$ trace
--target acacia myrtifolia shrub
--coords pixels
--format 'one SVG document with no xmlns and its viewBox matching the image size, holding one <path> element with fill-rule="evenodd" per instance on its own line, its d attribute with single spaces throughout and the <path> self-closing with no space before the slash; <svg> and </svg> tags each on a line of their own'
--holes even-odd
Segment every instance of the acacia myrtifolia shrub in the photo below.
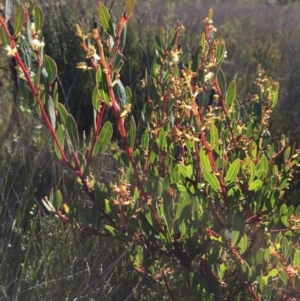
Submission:
<svg viewBox="0 0 300 301">
<path fill-rule="evenodd" d="M 83 23 L 75 28 L 87 60 L 76 65 L 85 72 L 94 72 L 95 82 L 92 99 L 94 111 L 92 132 L 89 137 L 80 139 L 75 120 L 59 101 L 56 78 L 57 70 L 54 59 L 44 54 L 42 38 L 43 12 L 37 4 L 27 7 L 20 5 L 15 15 L 13 35 L 9 32 L 7 18 L 1 17 L 1 39 L 9 57 L 17 62 L 19 74 L 25 79 L 35 98 L 37 111 L 53 138 L 55 152 L 59 160 L 73 171 L 88 198 L 84 212 L 79 212 L 76 204 L 68 202 L 59 190 L 42 201 L 48 210 L 83 233 L 105 237 L 110 236 L 131 248 L 131 258 L 136 271 L 147 278 L 151 277 L 164 288 L 171 300 L 187 299 L 192 300 L 286 300 L 299 297 L 300 250 L 298 244 L 300 207 L 286 207 L 285 195 L 299 162 L 299 151 L 292 149 L 284 137 L 272 138 L 268 129 L 270 115 L 277 102 L 279 85 L 258 68 L 255 93 L 246 105 L 241 105 L 236 98 L 236 85 L 234 80 L 227 85 L 221 66 L 226 53 L 224 40 L 216 38 L 211 9 L 205 21 L 198 47 L 189 53 L 180 47 L 180 34 L 183 26 L 179 23 L 170 37 L 161 28 L 155 37 L 156 57 L 143 82 L 145 94 L 138 100 L 145 103 L 137 121 L 131 115 L 131 91 L 121 83 L 119 72 L 123 65 L 122 52 L 126 37 L 126 27 L 134 8 L 134 0 L 126 0 L 118 25 L 114 29 L 109 12 L 101 2 L 98 7 L 99 24 L 95 21 L 91 30 Z M 110 183 L 96 174 L 90 174 L 95 159 L 107 149 L 111 150 L 120 171 L 117 180 Z M 113 111 L 124 150 L 109 145 L 114 129 L 109 121 L 103 122 L 106 111 Z M 34 68 L 33 57 L 37 66 L 34 74 L 29 73 Z"/>
</svg>

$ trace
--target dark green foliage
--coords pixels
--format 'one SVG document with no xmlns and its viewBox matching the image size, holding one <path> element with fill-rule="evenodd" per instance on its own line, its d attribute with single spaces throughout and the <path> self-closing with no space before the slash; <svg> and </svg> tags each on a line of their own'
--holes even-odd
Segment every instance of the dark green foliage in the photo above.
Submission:
<svg viewBox="0 0 300 301">
<path fill-rule="evenodd" d="M 0 216 L 8 230 L 1 258 L 3 272 L 12 260 L 15 266 L 1 278 L 2 290 L 7 299 L 20 295 L 24 299 L 62 298 L 69 299 L 83 298 L 114 300 L 250 300 L 298 298 L 300 259 L 298 242 L 300 210 L 294 200 L 286 199 L 292 186 L 296 186 L 294 179 L 299 167 L 300 151 L 289 146 L 289 141 L 283 135 L 275 136 L 271 128 L 270 116 L 279 99 L 279 81 L 266 76 L 259 65 L 249 85 L 249 96 L 245 97 L 239 91 L 239 81 L 229 79 L 226 70 L 226 44 L 213 25 L 213 11 L 209 10 L 197 38 L 196 46 L 192 48 L 185 44 L 186 36 L 180 23 L 172 30 L 160 28 L 152 38 L 155 50 L 141 32 L 137 33 L 135 24 L 131 29 L 128 22 L 135 4 L 133 0 L 125 0 L 126 12 L 115 19 L 111 9 L 99 2 L 97 13 L 99 23 L 86 27 L 82 21 L 75 29 L 75 18 L 64 19 L 60 25 L 52 23 L 56 34 L 43 32 L 49 41 L 49 55 L 40 42 L 42 34 L 35 31 L 43 26 L 43 13 L 37 5 L 33 9 L 35 28 L 30 23 L 23 32 L 29 39 L 22 42 L 2 37 L 2 41 L 14 48 L 16 43 L 24 43 L 21 53 L 6 47 L 8 55 L 14 58 L 23 72 L 34 98 L 34 104 L 50 135 L 51 143 L 41 155 L 41 145 L 49 144 L 33 132 L 35 143 L 24 152 L 23 146 L 28 137 L 23 119 L 16 139 L 21 147 L 15 147 L 16 158 L 10 151 L 3 161 L 12 169 L 3 174 L 2 199 L 17 195 L 18 203 L 3 201 Z M 75 87 L 83 96 L 86 89 L 91 97 L 83 102 L 92 109 L 87 120 L 92 131 L 87 136 L 81 131 L 86 128 L 76 118 L 82 118 L 63 97 L 63 89 L 56 80 L 56 72 L 70 86 L 75 82 L 69 77 L 80 70 L 92 78 Z M 45 5 L 45 16 L 55 11 L 59 22 L 67 6 L 61 3 Z M 122 144 L 122 149 L 110 142 L 113 135 L 113 126 L 108 116 L 114 116 L 114 125 Z M 29 72 L 29 61 L 26 48 L 31 49 L 31 59 L 35 61 L 37 72 L 33 77 Z M 269 53 L 262 47 L 255 50 L 254 56 L 268 59 Z M 67 55 L 71 50 L 80 52 L 80 45 L 82 55 L 72 62 Z M 73 24 L 74 30 L 68 35 L 60 35 L 65 27 Z M 10 240 L 20 255 L 9 256 Z M 74 68 L 72 73 L 58 71 L 63 64 Z M 18 10 L 16 26 L 21 29 L 22 10 Z M 39 179 L 41 173 L 46 170 L 44 180 Z M 0 18 L 1 24 L 5 31 L 6 23 Z M 13 188 L 24 192 L 12 194 Z M 135 86 L 131 74 L 140 84 Z M 35 121 L 29 125 L 37 129 Z M 25 97 L 24 88 L 19 92 Z M 13 178 L 15 171 L 18 184 Z M 72 101 L 77 97 L 70 94 Z M 27 154 L 30 148 L 31 159 Z"/>
</svg>

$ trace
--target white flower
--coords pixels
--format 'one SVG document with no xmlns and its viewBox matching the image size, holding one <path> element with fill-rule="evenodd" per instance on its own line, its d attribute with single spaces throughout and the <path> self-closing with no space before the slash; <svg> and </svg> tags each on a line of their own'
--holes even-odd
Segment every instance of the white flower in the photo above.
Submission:
<svg viewBox="0 0 300 301">
<path fill-rule="evenodd" d="M 17 68 L 18 72 L 18 77 L 23 80 L 27 81 L 27 78 L 26 78 L 24 73 L 22 69 L 18 66 Z M 30 77 L 33 78 L 35 77 L 35 73 L 29 68 L 28 72 Z"/>
<path fill-rule="evenodd" d="M 224 231 L 224 235 L 226 239 L 231 239 L 231 241 L 234 237 L 233 232 L 230 230 L 226 228 Z"/>
<path fill-rule="evenodd" d="M 40 41 L 37 39 L 33 39 L 32 44 L 33 49 L 37 51 L 38 50 L 41 48 L 43 48 L 45 45 L 45 43 Z"/>
<path fill-rule="evenodd" d="M 205 76 L 205 77 L 204 81 L 207 82 L 213 82 L 215 74 L 212 72 L 208 72 Z"/>
<path fill-rule="evenodd" d="M 93 59 L 97 62 L 100 60 L 100 56 L 96 53 L 93 55 Z"/>
<path fill-rule="evenodd" d="M 12 49 L 11 46 L 7 45 L 5 47 L 6 52 L 7 50 L 7 55 L 10 57 L 14 57 L 17 52 L 17 49 L 16 48 Z"/>
</svg>

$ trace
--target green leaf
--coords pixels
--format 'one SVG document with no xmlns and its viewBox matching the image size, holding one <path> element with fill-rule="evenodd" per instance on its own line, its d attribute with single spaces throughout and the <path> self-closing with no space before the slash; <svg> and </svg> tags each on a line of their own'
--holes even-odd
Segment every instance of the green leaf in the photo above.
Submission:
<svg viewBox="0 0 300 301">
<path fill-rule="evenodd" d="M 171 166 L 171 170 L 170 174 L 171 182 L 174 183 L 178 183 L 180 179 L 180 176 L 178 164 L 174 163 L 172 163 Z"/>
<path fill-rule="evenodd" d="M 168 47 L 168 51 L 172 51 L 175 45 L 177 38 L 178 31 L 176 28 L 173 32 L 173 33 L 170 43 Z"/>
<path fill-rule="evenodd" d="M 233 80 L 230 84 L 227 91 L 226 98 L 226 107 L 228 111 L 230 109 L 235 98 L 236 92 L 236 82 Z"/>
<path fill-rule="evenodd" d="M 260 179 L 258 179 L 254 181 L 250 184 L 249 189 L 249 191 L 257 191 L 262 187 L 263 183 Z"/>
<path fill-rule="evenodd" d="M 276 106 L 278 99 L 279 85 L 278 81 L 276 85 L 274 84 L 272 88 L 271 97 L 271 108 L 274 108 Z"/>
<path fill-rule="evenodd" d="M 63 200 L 62 195 L 60 191 L 61 190 L 56 190 L 55 194 L 56 208 L 60 208 L 61 205 Z"/>
<path fill-rule="evenodd" d="M 219 44 L 217 47 L 216 51 L 216 55 L 217 69 L 218 70 L 222 63 L 224 59 L 225 49 L 225 45 L 223 44 Z"/>
<path fill-rule="evenodd" d="M 113 68 L 113 72 L 119 72 L 121 69 L 124 63 L 122 59 L 123 57 L 123 56 L 120 52 L 117 52 L 116 56 L 115 54 L 115 58 Z M 118 81 L 120 81 L 119 79 Z"/>
<path fill-rule="evenodd" d="M 128 136 L 129 144 L 132 149 L 134 145 L 135 144 L 136 134 L 136 126 L 135 121 L 133 116 L 131 116 L 130 125 Z"/>
<path fill-rule="evenodd" d="M 51 96 L 49 96 L 48 100 L 47 104 L 48 102 L 48 112 L 50 121 L 53 128 L 54 130 L 56 127 L 56 119 L 55 108 L 53 100 Z"/>
<path fill-rule="evenodd" d="M 94 147 L 92 155 L 94 157 L 98 156 L 99 153 L 101 153 L 107 148 L 112 137 L 113 132 L 113 128 L 110 122 L 108 121 L 107 121 L 102 128 Z"/>
<path fill-rule="evenodd" d="M 99 3 L 98 11 L 99 17 L 99 19 L 102 26 L 106 33 L 112 36 L 113 37 L 115 37 L 115 33 L 113 25 L 110 14 L 106 7 L 100 1 Z"/>
<path fill-rule="evenodd" d="M 14 35 L 18 35 L 19 32 L 21 32 L 21 30 L 24 24 L 25 20 L 25 10 L 23 5 L 21 3 L 18 8 L 16 14 L 14 22 Z"/>
<path fill-rule="evenodd" d="M 120 241 L 126 243 L 130 242 L 130 238 L 125 234 L 120 235 L 115 228 L 109 225 L 105 225 L 105 229 L 111 236 Z"/>
<path fill-rule="evenodd" d="M 0 26 L 0 42 L 4 45 L 10 45 L 10 39 L 6 32 L 7 31 L 5 31 L 3 26 Z"/>
<path fill-rule="evenodd" d="M 274 208 L 275 205 L 279 199 L 280 195 L 280 193 L 278 189 L 273 189 L 271 193 L 270 202 L 270 210 Z"/>
<path fill-rule="evenodd" d="M 31 22 L 27 22 L 27 27 L 26 25 L 27 33 L 28 40 L 31 46 L 33 47 L 33 37 L 31 27 Z"/>
<path fill-rule="evenodd" d="M 114 94 L 116 97 L 120 106 L 122 110 L 126 105 L 127 100 L 126 93 L 125 89 L 121 81 L 119 79 L 115 84 L 113 88 Z"/>
<path fill-rule="evenodd" d="M 248 241 L 247 235 L 244 233 L 239 243 L 238 242 L 238 246 L 240 249 L 239 251 L 240 255 L 244 254 L 247 249 Z"/>
<path fill-rule="evenodd" d="M 280 218 L 282 223 L 287 227 L 289 227 L 288 214 L 288 209 L 286 205 L 287 204 L 283 204 L 280 208 Z"/>
<path fill-rule="evenodd" d="M 288 257 L 291 247 L 290 249 L 291 245 L 289 245 L 289 243 L 286 237 L 283 237 L 281 241 L 282 253 L 285 258 L 288 259 Z"/>
<path fill-rule="evenodd" d="M 135 4 L 135 0 L 125 0 L 125 6 L 126 12 L 126 16 L 129 17 L 131 16 L 134 10 Z"/>
<path fill-rule="evenodd" d="M 65 107 L 60 103 L 58 103 L 58 108 L 57 106 L 59 118 L 60 123 L 64 125 L 65 126 L 66 126 L 66 122 L 68 117 L 68 113 Z"/>
<path fill-rule="evenodd" d="M 257 159 L 258 149 L 257 150 L 257 145 L 255 141 L 252 141 L 249 146 L 250 150 L 250 152 L 252 159 L 255 159 L 253 160 Z"/>
<path fill-rule="evenodd" d="M 65 133 L 65 129 L 63 125 L 61 125 L 63 124 L 59 125 L 56 131 L 56 134 L 60 144 L 62 148 L 63 149 L 64 149 Z M 58 158 L 61 159 L 62 159 L 62 155 L 56 143 L 57 142 L 54 142 L 54 146 L 55 152 Z"/>
<path fill-rule="evenodd" d="M 141 224 L 141 229 L 152 241 L 154 238 L 154 236 L 158 236 L 158 232 L 156 228 L 152 225 L 144 214 L 145 213 L 140 212 L 139 217 Z"/>
<path fill-rule="evenodd" d="M 162 195 L 163 201 L 163 213 L 165 221 L 167 225 L 169 234 L 172 235 L 173 222 L 174 216 L 173 217 L 174 212 L 173 205 L 173 201 L 172 197 L 168 191 L 163 191 Z"/>
<path fill-rule="evenodd" d="M 226 82 L 224 74 L 222 70 L 220 68 L 217 73 L 217 82 L 220 89 L 221 95 L 224 96 L 225 96 L 226 90 Z"/>
<path fill-rule="evenodd" d="M 217 127 L 216 127 L 214 122 L 211 122 L 210 127 L 210 143 L 213 149 L 214 148 L 217 146 L 218 146 L 219 139 L 218 136 L 218 131 Z"/>
<path fill-rule="evenodd" d="M 208 261 L 209 265 L 213 265 L 220 257 L 222 255 L 223 247 L 219 244 L 214 242 L 214 243 L 211 244 L 211 251 L 209 255 L 208 256 Z"/>
<path fill-rule="evenodd" d="M 158 32 L 159 33 L 155 35 L 155 39 L 157 51 L 162 55 L 162 51 L 163 52 L 165 48 L 164 41 L 164 29 L 161 27 Z"/>
<path fill-rule="evenodd" d="M 218 276 L 220 279 L 222 281 L 224 277 L 226 272 L 227 272 L 228 268 L 226 263 L 225 265 L 224 261 L 219 267 L 219 271 Z"/>
<path fill-rule="evenodd" d="M 289 148 L 288 146 L 284 152 L 284 160 L 287 161 L 289 160 L 291 151 L 291 147 L 289 145 Z"/>
<path fill-rule="evenodd" d="M 54 60 L 50 57 L 46 55 L 44 57 L 44 67 L 46 70 L 48 75 L 48 79 L 49 83 L 52 83 L 55 79 L 57 75 L 57 66 Z"/>
<path fill-rule="evenodd" d="M 97 87 L 102 80 L 102 72 L 101 68 L 98 68 L 96 72 L 96 83 Z"/>
<path fill-rule="evenodd" d="M 242 262 L 242 268 L 248 279 L 251 278 L 252 272 L 250 267 L 246 261 L 244 259 Z"/>
<path fill-rule="evenodd" d="M 190 197 L 187 193 L 183 192 L 182 192 L 179 197 L 179 201 L 177 207 L 175 219 L 178 219 L 181 215 L 182 210 L 187 206 L 189 205 L 190 201 Z"/>
<path fill-rule="evenodd" d="M 35 4 L 33 9 L 33 13 L 35 26 L 35 30 L 37 31 L 41 30 L 42 27 L 44 22 L 44 14 L 40 6 L 36 4 Z"/>
<path fill-rule="evenodd" d="M 58 84 L 56 81 L 53 86 L 53 98 L 55 109 L 58 109 Z"/>
<path fill-rule="evenodd" d="M 239 244 L 243 237 L 245 233 L 245 219 L 243 213 L 239 212 L 238 212 L 234 214 L 232 228 L 234 237 L 233 240 L 233 245 L 235 245 Z"/>
<path fill-rule="evenodd" d="M 115 210 L 113 206 L 110 202 L 110 201 L 106 199 L 104 201 L 105 209 L 106 213 L 112 218 L 113 222 L 114 220 L 117 224 L 119 220 L 119 219 L 118 215 Z"/>
<path fill-rule="evenodd" d="M 256 170 L 254 162 L 252 161 L 250 157 L 247 156 L 246 159 L 246 167 L 247 165 L 249 175 L 248 184 L 252 183 L 255 177 L 255 174 Z"/>
<path fill-rule="evenodd" d="M 220 184 L 217 177 L 216 176 L 213 172 L 209 171 L 205 168 L 203 170 L 203 174 L 204 178 L 211 186 L 216 192 L 219 192 L 220 188 Z"/>
<path fill-rule="evenodd" d="M 231 165 L 228 170 L 226 175 L 225 180 L 226 184 L 228 184 L 232 183 L 235 179 L 238 173 L 239 173 L 240 165 L 240 159 L 236 159 Z"/>
<path fill-rule="evenodd" d="M 253 127 L 260 127 L 260 125 L 262 117 L 262 109 L 260 104 L 256 101 L 251 101 L 248 107 L 247 111 L 249 116 L 252 117 L 253 121 Z"/>
<path fill-rule="evenodd" d="M 298 267 L 300 267 L 300 250 L 296 250 L 294 254 L 293 264 Z"/>
<path fill-rule="evenodd" d="M 147 132 L 145 132 L 142 137 L 141 141 L 141 145 L 144 151 L 147 151 L 149 147 L 149 133 Z"/>
<path fill-rule="evenodd" d="M 73 148 L 73 149 L 76 153 L 78 151 L 79 143 L 79 137 L 76 123 L 73 117 L 69 114 L 66 121 L 66 128 L 72 144 Z"/>
<path fill-rule="evenodd" d="M 269 167 L 268 160 L 266 156 L 264 155 L 263 154 L 260 161 L 261 163 L 261 169 L 266 171 L 268 174 Z"/>
<path fill-rule="evenodd" d="M 125 47 L 127 35 L 127 23 L 125 23 L 122 30 L 120 38 L 120 41 L 119 48 L 122 53 L 124 48 Z"/>
<path fill-rule="evenodd" d="M 101 105 L 100 102 L 100 98 L 99 91 L 97 87 L 98 86 L 95 86 L 92 94 L 92 102 L 93 106 L 97 113 L 99 110 Z"/>
<path fill-rule="evenodd" d="M 125 87 L 126 97 L 126 102 L 127 104 L 132 103 L 132 92 L 128 86 Z"/>
<path fill-rule="evenodd" d="M 103 76 L 102 72 L 99 68 L 96 74 L 96 82 L 98 89 L 100 97 L 100 100 L 105 102 L 108 105 L 106 106 L 110 106 L 110 99 L 107 91 L 108 91 L 107 83 L 106 80 L 103 80 Z"/>
<path fill-rule="evenodd" d="M 199 42 L 199 46 L 203 49 L 205 45 L 206 40 L 205 33 L 203 32 L 200 38 Z"/>
<path fill-rule="evenodd" d="M 179 191 L 184 192 L 187 190 L 186 186 L 181 183 L 172 183 L 168 186 L 170 186 L 170 188 L 175 189 Z"/>
<path fill-rule="evenodd" d="M 94 186 L 95 194 L 95 198 L 100 206 L 102 207 L 104 203 L 106 198 L 108 197 L 110 193 L 110 189 L 109 185 L 106 185 L 103 183 L 96 182 Z"/>
<path fill-rule="evenodd" d="M 203 167 L 204 168 L 209 171 L 213 171 L 212 170 L 209 159 L 207 152 L 204 148 L 201 148 L 200 153 L 200 161 Z"/>
<path fill-rule="evenodd" d="M 182 177 L 191 177 L 192 175 L 192 167 L 191 165 L 187 166 L 180 164 L 178 164 L 178 168 L 179 172 L 184 176 Z"/>
<path fill-rule="evenodd" d="M 288 276 L 287 275 L 283 269 L 280 269 L 279 271 L 279 275 L 280 279 L 285 283 L 283 284 L 287 284 L 288 280 Z"/>
</svg>

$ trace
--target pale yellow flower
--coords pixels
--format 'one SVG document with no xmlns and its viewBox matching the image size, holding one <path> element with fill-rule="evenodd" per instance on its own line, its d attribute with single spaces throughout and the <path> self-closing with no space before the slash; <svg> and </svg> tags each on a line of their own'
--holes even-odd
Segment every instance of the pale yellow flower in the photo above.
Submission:
<svg viewBox="0 0 300 301">
<path fill-rule="evenodd" d="M 38 50 L 41 48 L 43 48 L 45 45 L 45 43 L 40 41 L 37 39 L 33 39 L 32 44 L 33 49 L 37 51 Z"/>
<path fill-rule="evenodd" d="M 11 46 L 7 45 L 5 47 L 6 52 L 7 50 L 7 55 L 10 57 L 14 57 L 17 52 L 17 49 L 15 48 L 12 49 Z"/>
</svg>

